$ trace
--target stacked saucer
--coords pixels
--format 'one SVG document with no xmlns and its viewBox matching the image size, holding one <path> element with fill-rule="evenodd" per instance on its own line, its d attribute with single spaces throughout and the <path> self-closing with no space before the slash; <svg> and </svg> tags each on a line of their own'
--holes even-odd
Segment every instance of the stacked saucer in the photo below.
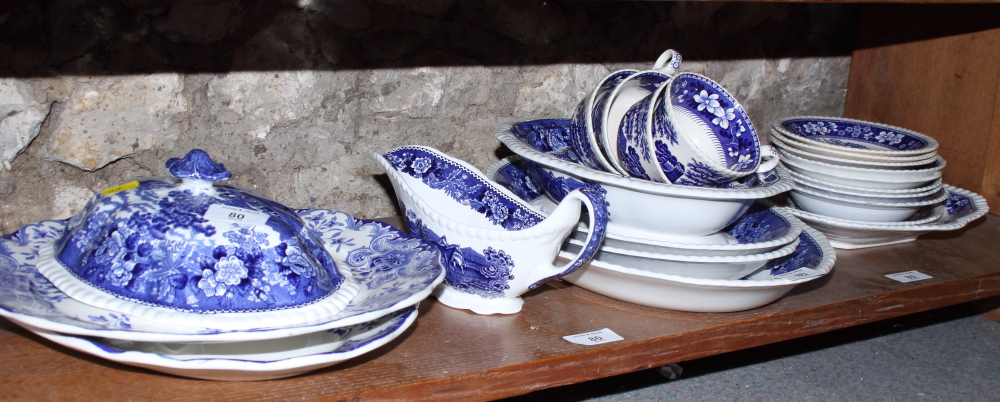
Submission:
<svg viewBox="0 0 1000 402">
<path fill-rule="evenodd" d="M 340 212 L 321 210 L 294 210 L 238 188 L 211 184 L 230 175 L 199 149 L 183 159 L 172 159 L 166 163 L 174 178 L 145 178 L 106 190 L 94 198 L 80 214 L 66 221 L 42 221 L 0 238 L 0 315 L 56 343 L 115 361 L 189 377 L 238 381 L 280 378 L 327 366 L 373 350 L 400 335 L 416 319 L 416 306 L 444 277 L 437 247 L 408 236 L 383 223 L 359 220 Z"/>
<path fill-rule="evenodd" d="M 906 129 L 877 123 L 841 118 L 805 116 L 781 119 L 772 126 L 771 141 L 781 154 L 781 164 L 789 170 L 796 187 L 789 195 L 794 205 L 787 210 L 826 233 L 837 248 L 858 248 L 912 241 L 920 234 L 936 230 L 953 230 L 955 222 L 978 217 L 985 213 L 985 201 L 976 194 L 942 184 L 941 178 L 945 160 L 936 154 L 938 143 L 931 137 Z"/>
</svg>

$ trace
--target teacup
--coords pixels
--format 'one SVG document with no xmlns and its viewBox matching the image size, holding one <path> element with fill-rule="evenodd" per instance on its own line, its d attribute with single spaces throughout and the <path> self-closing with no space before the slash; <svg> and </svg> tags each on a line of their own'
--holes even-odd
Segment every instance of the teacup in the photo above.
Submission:
<svg viewBox="0 0 1000 402">
<path fill-rule="evenodd" d="M 604 190 L 597 186 L 572 190 L 551 214 L 543 215 L 507 189 L 491 181 L 471 165 L 427 147 L 408 146 L 398 148 L 381 155 L 373 154 L 386 170 L 404 212 L 411 234 L 436 244 L 441 251 L 446 271 L 445 283 L 439 286 L 434 293 L 438 300 L 451 307 L 470 310 L 479 314 L 510 314 L 520 311 L 523 301 L 519 296 L 549 279 L 569 274 L 590 260 L 603 240 L 608 217 Z M 593 235 L 588 238 L 582 252 L 569 265 L 557 266 L 553 263 L 562 243 L 571 233 L 581 218 L 581 204 L 588 208 Z"/>
<path fill-rule="evenodd" d="M 754 173 L 767 173 L 778 165 L 777 153 L 772 146 L 761 146 L 752 123 L 741 105 L 722 87 L 706 77 L 691 72 L 677 75 L 660 90 L 637 104 L 626 118 L 641 121 L 645 117 L 645 124 L 634 124 L 618 135 L 628 137 L 628 144 L 634 144 L 639 158 L 648 163 L 642 165 L 644 174 L 675 184 L 705 187 L 718 187 Z M 618 154 L 624 159 L 632 155 L 627 150 Z M 655 169 L 648 166 L 655 160 Z"/>
<path fill-rule="evenodd" d="M 624 173 L 618 169 L 617 162 L 601 134 L 608 114 L 603 112 L 611 103 L 615 90 L 625 81 L 640 71 L 627 69 L 613 72 L 602 79 L 592 92 L 578 104 L 571 121 L 570 140 L 571 147 L 584 166 L 604 171 Z M 653 65 L 653 70 L 669 75 L 674 73 L 679 67 L 682 59 L 680 54 L 671 49 L 662 53 Z"/>
<path fill-rule="evenodd" d="M 602 109 L 596 109 L 595 114 L 602 114 L 601 124 L 594 124 L 597 142 L 603 145 L 607 154 L 613 161 L 616 170 L 623 174 L 628 174 L 626 168 L 617 157 L 618 151 L 618 135 L 625 116 L 632 106 L 640 102 L 668 82 L 672 77 L 664 72 L 651 70 L 637 73 L 622 81 L 609 96 Z"/>
</svg>

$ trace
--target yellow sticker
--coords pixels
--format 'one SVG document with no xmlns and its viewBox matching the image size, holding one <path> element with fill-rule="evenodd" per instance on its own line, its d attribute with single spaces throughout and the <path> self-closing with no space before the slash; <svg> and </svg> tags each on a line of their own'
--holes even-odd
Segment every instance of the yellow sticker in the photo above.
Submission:
<svg viewBox="0 0 1000 402">
<path fill-rule="evenodd" d="M 106 196 L 114 193 L 135 188 L 139 185 L 139 181 L 134 181 L 106 189 L 101 192 L 101 196 Z"/>
</svg>

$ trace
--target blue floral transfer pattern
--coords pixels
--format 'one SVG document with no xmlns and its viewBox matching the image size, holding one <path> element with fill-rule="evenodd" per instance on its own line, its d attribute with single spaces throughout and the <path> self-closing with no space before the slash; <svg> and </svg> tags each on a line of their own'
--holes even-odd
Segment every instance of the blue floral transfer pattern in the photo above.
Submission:
<svg viewBox="0 0 1000 402">
<path fill-rule="evenodd" d="M 402 173 L 419 179 L 430 188 L 444 192 L 451 198 L 485 216 L 490 222 L 507 230 L 520 230 L 533 226 L 542 221 L 544 217 L 506 196 L 465 168 L 425 149 L 413 147 L 404 147 L 389 152 L 383 155 L 395 169 Z"/>
<path fill-rule="evenodd" d="M 792 272 L 800 268 L 817 268 L 822 261 L 824 256 L 822 249 L 818 244 L 807 232 L 803 232 L 799 237 L 800 243 L 792 254 L 772 260 L 765 264 L 763 269 L 769 271 L 772 276 L 780 275 L 785 273 Z"/>
<path fill-rule="evenodd" d="M 411 211 L 406 211 L 407 225 L 413 235 L 424 239 L 438 246 L 442 256 L 442 260 L 446 270 L 445 282 L 451 287 L 459 291 L 480 296 L 487 299 L 500 298 L 504 296 L 504 292 L 511 287 L 507 284 L 515 278 L 512 274 L 514 263 L 510 256 L 502 250 L 498 250 L 488 247 L 481 252 L 471 248 L 449 243 L 446 238 L 435 233 L 431 230 Z"/>
<path fill-rule="evenodd" d="M 975 208 L 974 202 L 969 197 L 953 192 L 948 192 L 947 197 L 943 204 L 946 209 L 949 218 L 944 223 L 950 223 L 973 212 Z"/>
<path fill-rule="evenodd" d="M 363 288 L 346 308 L 324 326 L 335 327 L 341 322 L 375 314 L 372 319 L 417 302 L 401 305 L 420 292 L 427 294 L 443 278 L 440 254 L 436 246 L 405 234 L 390 225 L 376 221 L 357 219 L 345 213 L 326 210 L 298 210 L 298 214 L 309 228 L 317 234 L 320 241 L 334 253 L 333 257 L 351 267 L 352 276 Z M 66 233 L 67 221 L 45 221 L 26 226 L 0 238 L 0 313 L 20 314 L 43 319 L 55 327 L 47 326 L 50 330 L 68 332 L 61 324 L 78 329 L 70 332 L 102 337 L 100 331 L 135 331 L 140 334 L 154 332 L 197 336 L 222 336 L 234 331 L 211 328 L 187 328 L 160 325 L 140 320 L 136 323 L 130 315 L 117 313 L 88 306 L 69 298 L 37 271 L 38 251 L 63 237 Z M 81 315 L 76 312 L 87 310 L 94 313 Z M 306 332 L 318 330 L 305 327 Z"/>
<path fill-rule="evenodd" d="M 527 176 L 519 166 L 523 164 L 523 159 L 515 158 L 506 165 L 500 168 L 493 177 L 494 181 L 510 190 L 524 201 L 531 201 L 543 196 L 541 192 L 536 186 L 531 178 Z"/>
<path fill-rule="evenodd" d="M 781 127 L 796 135 L 813 140 L 830 144 L 859 149 L 879 149 L 904 151 L 921 149 L 928 146 L 928 142 L 919 137 L 905 132 L 901 132 L 897 129 L 877 124 L 829 118 L 805 118 L 784 120 Z"/>
<path fill-rule="evenodd" d="M 338 290 L 342 280 L 336 265 L 317 238 L 289 208 L 229 186 L 215 186 L 198 178 L 229 177 L 222 165 L 214 164 L 202 151 L 196 150 L 183 159 L 171 159 L 168 164 L 171 171 L 186 178 L 181 183 L 165 178 L 141 179 L 135 188 L 95 197 L 79 215 L 70 220 L 67 236 L 58 244 L 56 260 L 75 277 L 114 296 L 139 303 L 189 312 L 207 313 L 264 311 L 297 307 L 318 301 Z M 264 225 L 252 225 L 206 219 L 205 215 L 211 205 L 236 207 L 267 215 Z"/>
<path fill-rule="evenodd" d="M 739 172 L 747 172 L 755 170 L 760 159 L 760 146 L 756 132 L 751 121 L 737 101 L 724 89 L 716 83 L 705 77 L 696 74 L 684 73 L 675 77 L 670 89 L 670 100 L 675 112 L 683 111 L 703 121 L 718 141 L 722 149 L 718 150 L 729 169 Z"/>
<path fill-rule="evenodd" d="M 737 239 L 740 244 L 760 243 L 778 238 L 788 233 L 791 228 L 791 224 L 783 217 L 774 211 L 768 206 L 762 203 L 755 203 L 739 220 L 723 230 L 727 233 Z"/>
</svg>

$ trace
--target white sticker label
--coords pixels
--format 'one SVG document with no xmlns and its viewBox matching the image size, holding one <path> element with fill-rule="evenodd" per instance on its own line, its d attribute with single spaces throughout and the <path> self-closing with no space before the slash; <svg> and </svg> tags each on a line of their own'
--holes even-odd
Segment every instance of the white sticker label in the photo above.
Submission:
<svg viewBox="0 0 1000 402">
<path fill-rule="evenodd" d="M 596 331 L 590 332 L 566 336 L 562 337 L 566 340 L 572 343 L 583 345 L 594 345 L 622 340 L 625 339 L 612 331 L 611 329 L 606 328 Z"/>
<path fill-rule="evenodd" d="M 804 279 L 822 275 L 822 272 L 809 268 L 803 267 L 793 271 L 773 276 L 777 278 L 795 280 Z"/>
<path fill-rule="evenodd" d="M 894 280 L 905 283 L 910 282 L 928 279 L 932 278 L 931 276 L 921 273 L 918 271 L 913 270 L 909 271 L 891 274 L 885 275 L 887 277 Z"/>
<path fill-rule="evenodd" d="M 264 213 L 247 209 L 220 204 L 213 204 L 208 209 L 204 215 L 204 219 L 215 220 L 220 220 L 243 224 L 256 225 L 264 225 L 270 216 Z"/>
</svg>

